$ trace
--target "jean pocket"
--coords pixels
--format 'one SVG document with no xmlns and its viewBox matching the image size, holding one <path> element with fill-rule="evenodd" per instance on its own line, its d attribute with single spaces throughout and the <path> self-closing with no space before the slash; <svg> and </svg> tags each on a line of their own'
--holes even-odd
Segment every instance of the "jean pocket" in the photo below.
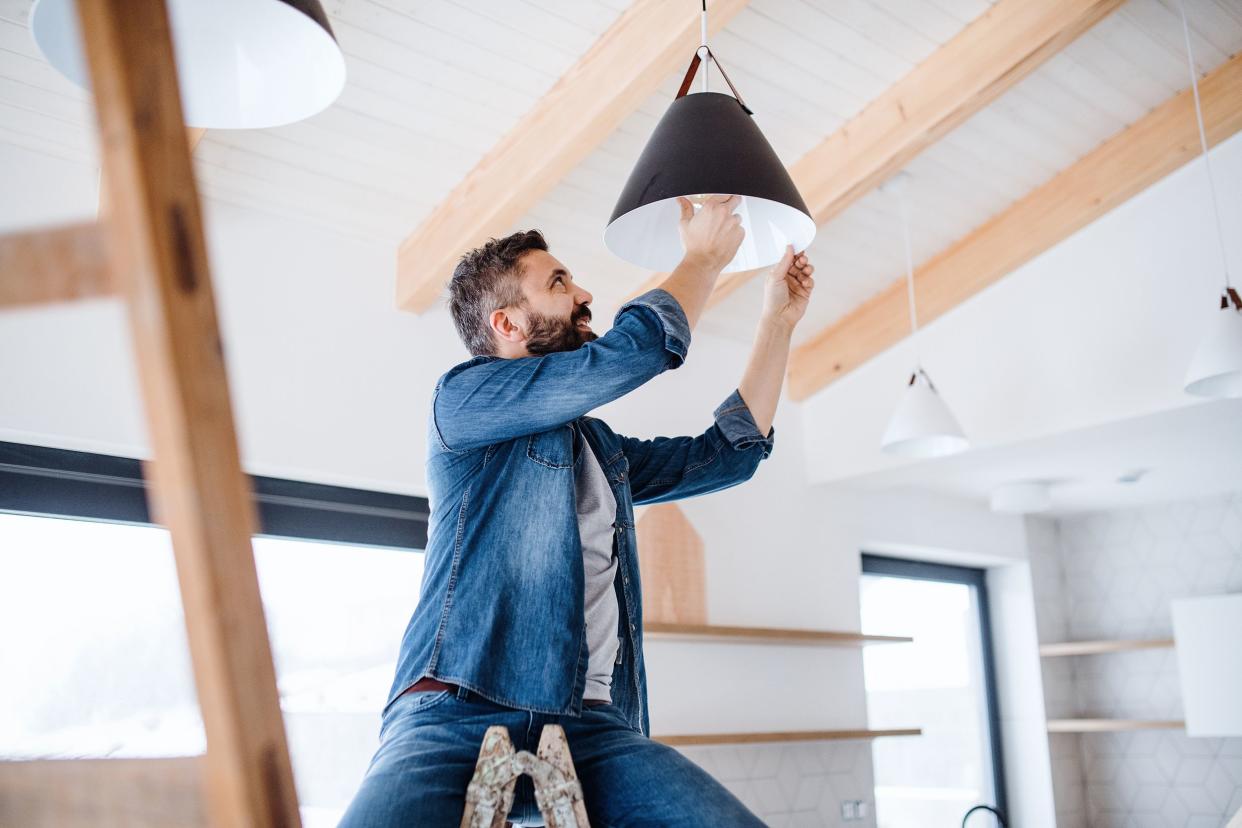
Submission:
<svg viewBox="0 0 1242 828">
<path fill-rule="evenodd" d="M 392 723 L 399 719 L 425 711 L 438 705 L 454 695 L 454 690 L 440 690 L 438 691 L 424 691 L 405 694 L 398 699 L 389 710 L 383 721 L 379 737 L 382 742 L 386 732 Z"/>
</svg>

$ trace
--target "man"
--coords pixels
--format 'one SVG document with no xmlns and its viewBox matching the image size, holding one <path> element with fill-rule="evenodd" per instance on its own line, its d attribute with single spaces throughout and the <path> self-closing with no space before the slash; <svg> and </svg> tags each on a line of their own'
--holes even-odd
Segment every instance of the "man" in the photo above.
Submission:
<svg viewBox="0 0 1242 828">
<path fill-rule="evenodd" d="M 746 481 L 771 450 L 775 415 L 794 327 L 804 314 L 813 286 L 810 262 L 790 249 L 766 281 L 765 303 L 751 356 L 738 388 L 715 412 L 715 422 L 702 436 L 641 440 L 618 435 L 587 413 L 679 365 L 720 271 L 733 258 L 743 238 L 735 197 L 710 197 L 696 213 L 689 200 L 680 200 L 684 260 L 659 287 L 623 305 L 610 332 L 599 338 L 590 329 L 592 295 L 577 283 L 535 230 L 491 241 L 463 257 L 450 283 L 450 307 L 458 331 L 474 358 L 452 369 L 437 383 L 429 423 L 428 476 L 432 509 L 421 598 L 405 634 L 376 752 L 343 826 L 458 826 L 484 732 L 490 725 L 506 725 L 516 749 L 535 752 L 544 723 L 564 726 L 592 826 L 742 826 L 763 824 L 721 785 L 675 750 L 650 740 L 642 646 L 642 608 L 632 506 L 708 493 Z M 519 778 L 511 820 L 518 825 L 542 825 L 529 778 Z"/>
</svg>

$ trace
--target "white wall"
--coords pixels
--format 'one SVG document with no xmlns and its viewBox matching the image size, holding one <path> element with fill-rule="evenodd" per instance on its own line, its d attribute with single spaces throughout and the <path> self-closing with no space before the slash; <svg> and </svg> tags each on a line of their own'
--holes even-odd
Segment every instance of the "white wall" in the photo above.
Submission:
<svg viewBox="0 0 1242 828">
<path fill-rule="evenodd" d="M 975 446 L 994 446 L 1170 409 L 1193 401 L 1181 391 L 1185 371 L 1204 325 L 1215 311 L 1223 276 L 1201 161 L 1187 165 L 921 330 L 919 342 L 923 363 Z M 811 480 L 839 480 L 909 462 L 882 455 L 876 448 L 917 357 L 908 338 L 811 398 L 802 408 L 807 421 L 807 464 Z M 1242 233 L 1229 230 L 1242 224 L 1242 135 L 1237 135 L 1212 150 L 1232 271 L 1242 271 Z"/>
</svg>

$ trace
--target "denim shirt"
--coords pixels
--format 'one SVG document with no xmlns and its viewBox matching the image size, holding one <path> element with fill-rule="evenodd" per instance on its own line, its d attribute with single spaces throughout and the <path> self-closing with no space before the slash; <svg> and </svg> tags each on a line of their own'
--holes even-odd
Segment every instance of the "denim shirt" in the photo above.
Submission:
<svg viewBox="0 0 1242 828">
<path fill-rule="evenodd" d="M 575 350 L 525 358 L 476 357 L 451 369 L 437 383 L 430 415 L 427 465 L 431 511 L 421 596 L 403 637 L 395 677 L 384 713 L 403 691 L 424 675 L 461 686 L 499 704 L 535 712 L 580 716 L 588 661 L 584 616 L 584 572 L 575 505 L 574 454 L 578 434 L 595 454 L 615 495 L 614 549 L 619 561 L 614 585 L 618 602 L 620 648 L 612 679 L 613 701 L 634 730 L 649 734 L 642 638 L 642 606 L 633 507 L 718 491 L 747 480 L 772 449 L 774 431 L 763 437 L 737 390 L 716 409 L 712 426 L 699 436 L 642 440 L 619 435 L 587 413 L 684 362 L 691 335 L 686 317 L 675 297 L 657 288 L 622 306 L 609 333 Z"/>
</svg>

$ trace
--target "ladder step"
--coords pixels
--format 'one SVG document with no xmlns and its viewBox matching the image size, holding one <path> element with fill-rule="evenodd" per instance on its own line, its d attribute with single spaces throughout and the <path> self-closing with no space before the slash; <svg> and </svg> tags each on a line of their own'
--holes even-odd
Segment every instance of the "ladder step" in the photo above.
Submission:
<svg viewBox="0 0 1242 828">
<path fill-rule="evenodd" d="M 0 307 L 32 305 L 114 295 L 114 291 L 106 233 L 100 223 L 92 222 L 49 229 L 0 235 Z"/>
<path fill-rule="evenodd" d="M 0 761 L 0 825 L 28 828 L 67 828 L 91 826 L 95 828 L 145 827 L 195 828 L 208 825 L 202 787 L 204 765 L 203 756 L 193 757 L 114 759 L 73 759 Z"/>
</svg>

